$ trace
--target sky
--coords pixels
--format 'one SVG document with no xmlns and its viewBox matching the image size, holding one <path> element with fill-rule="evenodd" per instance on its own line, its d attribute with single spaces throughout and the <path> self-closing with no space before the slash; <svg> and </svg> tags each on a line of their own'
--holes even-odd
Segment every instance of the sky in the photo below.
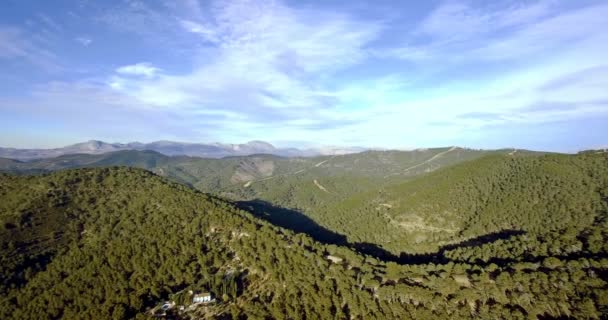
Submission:
<svg viewBox="0 0 608 320">
<path fill-rule="evenodd" d="M 0 147 L 39 148 L 57 147 L 92 139 L 116 142 L 171 140 L 175 141 L 238 143 L 261 139 L 282 147 L 355 146 L 403 149 L 454 145 L 475 148 L 520 148 L 568 152 L 608 146 L 608 2 L 587 0 L 437 1 L 375 1 L 127 0 L 4 0 L 0 14 Z"/>
</svg>

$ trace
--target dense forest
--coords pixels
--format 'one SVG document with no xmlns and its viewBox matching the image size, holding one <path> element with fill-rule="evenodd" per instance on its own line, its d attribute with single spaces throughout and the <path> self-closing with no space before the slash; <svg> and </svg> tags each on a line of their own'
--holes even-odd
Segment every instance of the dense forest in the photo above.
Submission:
<svg viewBox="0 0 608 320">
<path fill-rule="evenodd" d="M 515 157 L 493 155 L 438 170 L 410 181 L 384 186 L 379 189 L 350 196 L 343 200 L 308 211 L 310 217 L 325 227 L 348 236 L 350 242 L 368 242 L 375 243 L 397 254 L 404 251 L 411 253 L 423 253 L 434 252 L 441 246 L 460 242 L 490 233 L 511 230 L 525 231 L 528 236 L 537 235 L 545 236 L 550 233 L 577 235 L 583 234 L 603 221 L 608 191 L 608 162 L 605 153 L 600 154 L 554 155 Z"/>
<path fill-rule="evenodd" d="M 75 169 L 34 176 L 0 174 L 0 319 L 46 319 L 50 318 L 113 319 L 152 317 L 151 308 L 188 290 L 212 292 L 217 302 L 203 307 L 188 309 L 176 316 L 185 318 L 252 319 L 429 319 L 446 318 L 521 319 L 554 318 L 599 319 L 608 316 L 608 202 L 608 157 L 593 152 L 574 156 L 558 155 L 519 157 L 492 155 L 424 174 L 415 179 L 360 193 L 320 208 L 327 210 L 319 226 L 339 226 L 332 221 L 342 221 L 342 228 L 326 228 L 346 235 L 343 243 L 318 242 L 310 236 L 271 224 L 268 217 L 239 209 L 227 201 L 168 180 L 146 170 L 123 168 Z M 424 238 L 406 224 L 396 244 L 377 237 L 394 237 L 393 231 L 382 229 L 382 218 L 397 223 L 420 223 Z M 366 244 L 388 248 L 395 259 L 381 257 L 360 248 Z M 432 228 L 457 229 L 453 232 L 441 232 Z M 359 223 L 360 231 L 351 230 L 353 223 Z"/>
</svg>

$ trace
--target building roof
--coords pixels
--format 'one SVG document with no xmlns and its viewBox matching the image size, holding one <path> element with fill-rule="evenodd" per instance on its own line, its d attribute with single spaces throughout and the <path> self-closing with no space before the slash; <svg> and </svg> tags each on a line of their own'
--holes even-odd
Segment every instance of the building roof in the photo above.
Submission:
<svg viewBox="0 0 608 320">
<path fill-rule="evenodd" d="M 197 297 L 206 296 L 211 296 L 211 293 L 207 292 L 203 292 L 205 293 L 198 293 L 193 296 Z"/>
</svg>

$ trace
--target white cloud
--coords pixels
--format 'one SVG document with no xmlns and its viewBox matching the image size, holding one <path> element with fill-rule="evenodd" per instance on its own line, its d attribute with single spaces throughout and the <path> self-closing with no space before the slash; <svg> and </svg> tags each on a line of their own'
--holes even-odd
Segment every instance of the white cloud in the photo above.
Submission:
<svg viewBox="0 0 608 320">
<path fill-rule="evenodd" d="M 200 42 L 211 42 L 215 45 L 199 52 L 203 56 L 189 73 L 178 75 L 160 75 L 154 79 L 120 79 L 123 83 L 117 87 L 124 92 L 150 104 L 170 108 L 186 108 L 195 104 L 202 109 L 226 109 L 247 114 L 252 117 L 265 114 L 274 117 L 314 116 L 317 108 L 329 107 L 331 98 L 320 84 L 337 71 L 361 62 L 367 55 L 364 46 L 378 35 L 381 26 L 371 22 L 361 21 L 349 15 L 315 10 L 298 10 L 290 8 L 279 2 L 234 1 L 228 2 L 217 1 L 212 7 L 211 18 L 204 22 L 180 19 L 180 25 Z M 302 110 L 309 110 L 308 114 Z"/>
<path fill-rule="evenodd" d="M 157 73 L 161 71 L 159 68 L 155 67 L 149 63 L 145 62 L 141 62 L 136 64 L 123 66 L 116 69 L 116 73 L 124 75 L 131 75 L 149 77 L 154 77 Z"/>
<path fill-rule="evenodd" d="M 90 45 L 93 41 L 93 40 L 87 37 L 78 37 L 74 39 L 76 41 L 82 45 L 86 47 Z"/>
<path fill-rule="evenodd" d="M 377 36 L 380 26 L 370 22 L 360 21 L 348 15 L 314 10 L 298 10 L 290 8 L 277 1 L 262 2 L 250 1 L 232 1 L 230 2 L 216 2 L 213 12 L 213 22 L 205 25 L 187 20 L 181 22 L 189 31 L 200 34 L 207 40 L 219 43 L 219 48 L 226 50 L 222 53 L 235 55 L 249 63 L 255 61 L 277 63 L 291 63 L 308 71 L 318 71 L 329 67 L 333 69 L 359 61 L 365 54 L 362 47 Z"/>
<path fill-rule="evenodd" d="M 193 21 L 181 19 L 180 23 L 187 31 L 201 35 L 205 39 L 211 42 L 216 43 L 219 41 L 218 37 L 214 30 L 199 23 Z"/>
</svg>

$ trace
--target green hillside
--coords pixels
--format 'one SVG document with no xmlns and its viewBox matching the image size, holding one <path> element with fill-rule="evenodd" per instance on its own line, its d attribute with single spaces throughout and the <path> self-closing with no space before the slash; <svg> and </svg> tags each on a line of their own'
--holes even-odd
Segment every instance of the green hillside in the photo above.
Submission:
<svg viewBox="0 0 608 320">
<path fill-rule="evenodd" d="M 311 212 L 311 218 L 330 229 L 348 236 L 350 242 L 369 242 L 377 244 L 397 254 L 401 252 L 435 252 L 439 246 L 462 241 L 489 233 L 507 230 L 517 230 L 535 234 L 541 234 L 565 232 L 579 234 L 597 222 L 605 214 L 608 191 L 608 161 L 605 154 L 556 155 L 517 157 L 505 155 L 492 155 L 436 171 L 407 182 L 388 186 L 369 192 L 354 195 L 340 202 Z"/>
<path fill-rule="evenodd" d="M 424 149 L 409 151 L 369 151 L 355 154 L 301 158 L 286 158 L 270 155 L 257 155 L 237 157 L 228 157 L 221 159 L 210 159 L 182 156 L 166 156 L 157 152 L 128 150 L 99 154 L 74 154 L 51 158 L 28 161 L 26 162 L 0 158 L 0 171 L 17 173 L 30 170 L 47 171 L 84 167 L 127 166 L 147 169 L 164 176 L 181 179 L 183 183 L 196 184 L 199 189 L 215 189 L 220 188 L 250 189 L 244 187 L 247 183 L 255 189 L 255 185 L 280 178 L 305 175 L 324 176 L 340 176 L 345 175 L 384 179 L 388 181 L 414 176 L 458 163 L 478 158 L 485 155 L 494 153 L 507 154 L 514 150 L 485 151 L 452 147 L 447 148 Z M 529 151 L 519 151 L 519 154 L 529 154 Z"/>
<path fill-rule="evenodd" d="M 407 180 L 422 174 L 463 162 L 479 158 L 488 154 L 509 154 L 515 150 L 484 151 L 452 147 L 406 151 L 371 151 L 354 154 L 305 158 L 286 158 L 269 155 L 257 155 L 242 157 L 229 157 L 221 159 L 207 159 L 194 157 L 178 156 L 169 157 L 153 151 L 121 151 L 95 155 L 83 154 L 76 154 L 24 162 L 7 159 L 0 159 L 0 171 L 25 174 L 33 174 L 73 168 L 118 166 L 126 166 L 146 169 L 175 181 L 194 187 L 202 191 L 218 195 L 238 201 L 263 200 L 285 208 L 296 208 L 309 216 L 311 210 L 317 210 L 319 206 L 341 201 L 349 196 Z M 535 154 L 528 151 L 517 151 L 518 155 Z"/>
<path fill-rule="evenodd" d="M 269 317 L 281 314 L 300 319 L 304 314 L 314 318 L 326 318 L 330 312 L 345 318 L 345 312 L 338 308 L 342 302 L 331 300 L 342 268 L 332 268 L 324 256 L 326 248 L 304 237 L 282 232 L 221 201 L 176 184 L 170 183 L 145 171 L 129 169 L 82 169 L 38 177 L 17 177 L 4 175 L 0 177 L 2 230 L 0 234 L 2 253 L 2 305 L 0 317 L 4 319 L 88 318 L 99 319 L 144 316 L 147 308 L 169 298 L 171 294 L 188 289 L 210 290 L 221 302 L 206 310 L 193 310 L 190 315 L 257 315 Z M 348 308 L 348 314 L 383 314 L 377 307 L 362 305 Z M 379 267 L 353 257 L 371 276 Z M 371 294 L 362 288 L 353 293 L 364 300 L 370 300 Z M 345 278 L 342 290 L 355 284 L 356 279 Z M 300 294 L 311 298 L 299 299 Z"/>
<path fill-rule="evenodd" d="M 188 290 L 210 291 L 217 300 L 208 306 L 190 308 L 176 316 L 184 318 L 245 319 L 469 319 L 519 319 L 543 317 L 597 318 L 608 315 L 608 274 L 605 189 L 597 189 L 589 183 L 607 178 L 597 166 L 605 164 L 605 157 L 570 157 L 572 164 L 587 163 L 580 169 L 591 178 L 582 178 L 601 198 L 590 198 L 581 218 L 554 224 L 554 219 L 545 222 L 549 230 L 567 225 L 577 232 L 554 238 L 519 232 L 492 242 L 493 233 L 475 242 L 455 244 L 436 255 L 406 257 L 400 265 L 364 256 L 344 247 L 320 244 L 306 236 L 275 227 L 221 200 L 168 181 L 147 171 L 123 168 L 69 170 L 41 176 L 22 176 L 0 175 L 0 239 L 1 279 L 0 318 L 5 319 L 115 319 L 152 317 L 148 309 L 165 300 L 172 300 L 179 304 L 189 304 Z M 590 225 L 586 219 L 588 212 L 600 209 Z"/>
<path fill-rule="evenodd" d="M 180 156 L 169 157 L 153 151 L 122 151 L 96 155 L 79 154 L 19 163 L 8 159 L 4 163 L 0 161 L 0 171 L 32 174 L 64 169 L 89 167 L 126 166 L 146 169 L 177 182 L 195 187 L 199 190 L 241 202 L 250 208 L 253 201 L 259 214 L 286 227 L 293 227 L 295 215 L 278 216 L 282 213 L 292 212 L 303 217 L 294 222 L 299 228 L 312 235 L 319 223 L 335 228 L 330 222 L 334 217 L 327 218 L 318 214 L 325 208 L 346 200 L 355 195 L 376 190 L 412 179 L 420 175 L 491 154 L 514 154 L 518 156 L 537 155 L 533 152 L 509 150 L 487 151 L 450 147 L 407 151 L 370 151 L 354 154 L 305 158 L 286 158 L 269 155 L 258 155 L 243 157 L 229 157 L 222 159 L 208 159 Z M 260 202 L 271 204 L 261 207 Z M 269 211 L 273 213 L 269 216 L 265 215 Z"/>
</svg>

